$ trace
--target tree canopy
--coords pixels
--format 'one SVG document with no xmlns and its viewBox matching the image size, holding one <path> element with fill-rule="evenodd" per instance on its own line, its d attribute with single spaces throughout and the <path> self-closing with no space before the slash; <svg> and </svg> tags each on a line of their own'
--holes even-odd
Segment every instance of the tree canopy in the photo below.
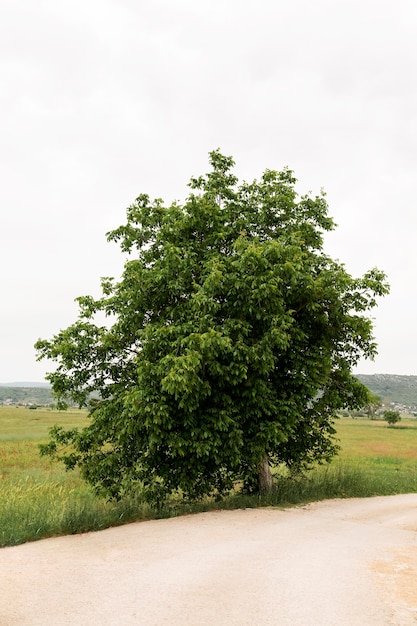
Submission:
<svg viewBox="0 0 417 626">
<path fill-rule="evenodd" d="M 383 272 L 373 268 L 361 278 L 353 278 L 341 263 L 324 254 L 323 235 L 334 228 L 324 194 L 297 196 L 295 178 L 291 170 L 266 170 L 259 180 L 240 183 L 233 173 L 234 160 L 216 151 L 210 152 L 210 173 L 191 178 L 187 200 L 166 205 L 141 194 L 127 210 L 127 222 L 107 235 L 109 241 L 118 242 L 127 259 L 121 279 L 103 278 L 101 298 L 78 297 L 80 312 L 76 322 L 50 339 L 36 342 L 39 357 L 57 361 L 57 370 L 47 375 L 61 407 L 69 400 L 89 407 L 89 422 L 83 430 L 66 432 L 56 427 L 44 451 L 64 461 L 69 468 L 77 466 L 98 492 L 117 498 L 139 486 L 152 498 L 177 491 L 191 498 L 228 491 L 238 481 L 247 487 L 265 486 L 257 480 L 270 465 L 285 464 L 291 471 L 307 467 L 313 462 L 329 460 L 336 451 L 334 420 L 338 409 L 363 407 L 368 391 L 351 373 L 361 357 L 373 357 L 376 352 L 372 321 L 367 314 L 376 304 L 376 298 L 389 292 Z M 101 324 L 96 320 L 104 313 L 108 320 Z"/>
<path fill-rule="evenodd" d="M 384 411 L 383 416 L 384 420 L 390 425 L 394 425 L 401 420 L 401 416 L 399 412 L 395 410 L 388 410 Z"/>
</svg>

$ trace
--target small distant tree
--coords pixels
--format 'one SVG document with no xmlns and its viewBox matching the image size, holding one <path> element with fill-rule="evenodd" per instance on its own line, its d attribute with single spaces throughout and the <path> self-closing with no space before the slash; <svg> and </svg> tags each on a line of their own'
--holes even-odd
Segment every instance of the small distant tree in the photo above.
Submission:
<svg viewBox="0 0 417 626">
<path fill-rule="evenodd" d="M 77 466 L 97 491 L 117 499 L 139 484 L 153 501 L 173 492 L 192 498 L 227 492 L 237 481 L 262 492 L 272 487 L 271 465 L 284 464 L 292 471 L 332 458 L 336 451 L 334 420 L 340 408 L 363 408 L 367 389 L 351 372 L 361 357 L 371 357 L 377 352 L 369 310 L 375 306 L 377 297 L 389 292 L 384 274 L 376 268 L 354 279 L 342 264 L 323 253 L 323 235 L 334 228 L 324 195 L 298 197 L 292 171 L 266 171 L 259 181 L 239 183 L 232 171 L 234 160 L 215 151 L 210 154 L 211 172 L 190 180 L 191 192 L 185 202 L 168 205 L 141 194 L 127 210 L 127 222 L 107 235 L 109 240 L 118 242 L 128 257 L 121 280 L 103 278 L 101 298 L 79 297 L 80 319 L 51 339 L 37 341 L 38 357 L 56 360 L 58 369 L 47 376 L 62 406 L 68 399 L 83 405 L 95 394 L 89 405 L 90 422 L 82 431 L 55 429 L 44 451 L 63 461 L 69 469 Z M 107 316 L 108 324 L 95 322 Z"/>
<path fill-rule="evenodd" d="M 376 419 L 376 413 L 378 409 L 382 406 L 382 399 L 377 395 L 369 391 L 366 404 L 365 403 L 365 408 L 367 415 L 369 419 Z"/>
<path fill-rule="evenodd" d="M 385 421 L 390 425 L 394 425 L 400 421 L 401 419 L 400 413 L 397 411 L 392 410 L 388 410 L 384 412 L 383 416 Z"/>
</svg>

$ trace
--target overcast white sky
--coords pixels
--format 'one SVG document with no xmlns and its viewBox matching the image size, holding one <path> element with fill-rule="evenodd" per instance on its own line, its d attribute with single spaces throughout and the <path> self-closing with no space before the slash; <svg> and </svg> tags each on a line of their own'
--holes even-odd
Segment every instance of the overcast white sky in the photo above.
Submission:
<svg viewBox="0 0 417 626">
<path fill-rule="evenodd" d="M 207 152 L 218 147 L 236 160 L 236 172 L 243 180 L 258 177 L 266 168 L 279 169 L 288 164 L 298 178 L 300 192 L 327 190 L 330 213 L 340 226 L 328 239 L 326 251 L 342 261 L 355 276 L 375 266 L 387 271 L 392 293 L 373 311 L 379 354 L 375 361 L 361 364 L 360 373 L 417 374 L 416 284 L 417 62 L 417 4 L 415 0 L 175 0 L 0 0 L 0 256 L 1 278 L 0 323 L 0 382 L 41 381 L 51 365 L 35 362 L 34 341 L 49 337 L 76 320 L 75 296 L 99 293 L 99 276 L 119 276 L 124 262 L 116 244 L 107 244 L 104 233 L 124 222 L 126 208 L 142 191 L 169 201 L 186 197 L 189 177 L 208 171 Z"/>
</svg>

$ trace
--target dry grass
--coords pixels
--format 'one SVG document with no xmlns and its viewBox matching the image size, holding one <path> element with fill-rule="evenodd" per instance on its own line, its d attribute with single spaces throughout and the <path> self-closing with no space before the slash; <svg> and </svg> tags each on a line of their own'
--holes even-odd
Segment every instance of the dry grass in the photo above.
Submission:
<svg viewBox="0 0 417 626">
<path fill-rule="evenodd" d="M 86 413 L 78 411 L 59 412 L 48 409 L 29 410 L 24 408 L 0 407 L 0 545 L 11 545 L 52 535 L 73 533 L 98 529 L 134 520 L 157 516 L 168 516 L 212 508 L 233 508 L 266 505 L 284 505 L 336 497 L 361 497 L 373 495 L 384 495 L 417 491 L 417 420 L 402 421 L 400 425 L 389 427 L 383 422 L 343 419 L 336 424 L 342 447 L 339 457 L 329 466 L 319 467 L 303 478 L 280 480 L 277 490 L 267 498 L 259 499 L 255 496 L 234 495 L 219 503 L 209 502 L 185 506 L 176 500 L 157 513 L 142 503 L 140 496 L 120 503 L 108 503 L 95 497 L 88 485 L 83 482 L 78 471 L 67 473 L 62 466 L 39 456 L 39 443 L 46 442 L 49 428 L 58 423 L 66 428 L 86 425 Z"/>
<path fill-rule="evenodd" d="M 402 420 L 400 425 L 392 427 L 381 421 L 341 419 L 337 424 L 337 431 L 342 443 L 341 457 L 346 459 L 354 457 L 358 459 L 381 457 L 397 458 L 405 461 L 410 460 L 415 462 L 417 458 L 417 420 L 412 418 Z"/>
</svg>

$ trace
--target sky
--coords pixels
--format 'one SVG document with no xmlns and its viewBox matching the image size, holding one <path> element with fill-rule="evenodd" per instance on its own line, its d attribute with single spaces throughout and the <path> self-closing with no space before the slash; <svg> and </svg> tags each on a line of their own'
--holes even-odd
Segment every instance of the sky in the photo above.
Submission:
<svg viewBox="0 0 417 626">
<path fill-rule="evenodd" d="M 299 193 L 326 191 L 330 214 L 339 226 L 326 239 L 326 252 L 343 262 L 355 277 L 375 266 L 385 271 L 392 290 L 372 312 L 379 352 L 374 361 L 361 362 L 357 373 L 417 374 L 416 279 L 417 264 L 415 191 L 417 167 L 417 2 L 409 0 L 239 0 L 0 0 L 0 382 L 41 381 L 54 364 L 37 361 L 33 345 L 38 338 L 49 338 L 76 320 L 78 308 L 74 300 L 78 295 L 100 295 L 100 276 L 120 276 L 125 260 L 116 243 L 107 243 L 105 233 L 124 223 L 126 209 L 141 192 L 170 202 L 186 198 L 189 178 L 209 171 L 208 152 L 217 148 L 236 159 L 235 173 L 243 180 L 254 180 L 266 169 L 280 169 L 287 166 L 295 172 Z"/>
</svg>

